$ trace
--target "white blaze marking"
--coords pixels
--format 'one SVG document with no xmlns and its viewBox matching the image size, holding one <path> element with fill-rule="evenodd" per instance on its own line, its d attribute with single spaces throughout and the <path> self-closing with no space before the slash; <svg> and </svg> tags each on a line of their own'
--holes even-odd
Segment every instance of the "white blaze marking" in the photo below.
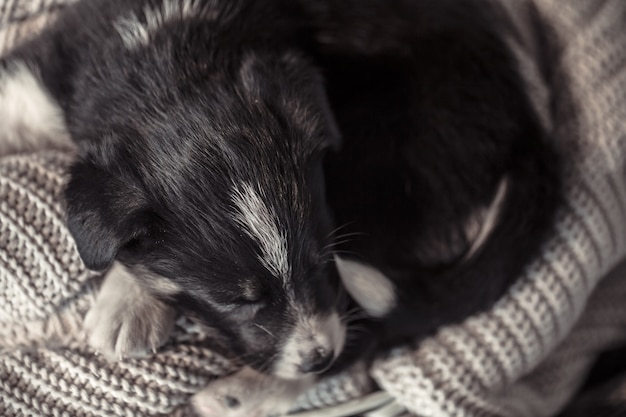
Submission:
<svg viewBox="0 0 626 417">
<path fill-rule="evenodd" d="M 390 280 L 382 273 L 378 270 L 372 267 L 359 262 L 345 259 L 335 256 L 336 265 L 343 284 L 347 291 L 364 310 L 372 317 L 381 317 L 387 314 L 396 304 L 396 296 L 394 286 Z"/>
<path fill-rule="evenodd" d="M 261 197 L 249 183 L 243 183 L 240 187 L 234 190 L 232 197 L 238 211 L 235 215 L 235 219 L 244 229 L 247 234 L 259 243 L 262 253 L 260 260 L 267 269 L 282 279 L 286 283 L 290 276 L 290 266 L 288 260 L 288 248 L 285 233 L 280 230 L 278 219 L 271 209 L 266 205 Z"/>
<path fill-rule="evenodd" d="M 0 120 L 2 120 L 2 128 L 0 132 L 0 155 L 25 152 L 40 149 L 69 149 L 73 148 L 67 132 L 63 112 L 41 83 L 26 65 L 17 62 L 9 65 L 8 69 L 0 73 Z"/>
<path fill-rule="evenodd" d="M 201 1 L 197 0 L 164 0 L 159 8 L 153 8 L 146 6 L 143 10 L 144 23 L 142 22 L 134 12 L 124 17 L 119 18 L 114 24 L 115 28 L 128 49 L 134 49 L 139 47 L 148 45 L 150 41 L 150 37 L 160 29 L 165 24 L 177 20 L 182 20 L 194 17 L 201 17 L 206 18 L 210 16 L 203 12 L 203 5 Z"/>
</svg>

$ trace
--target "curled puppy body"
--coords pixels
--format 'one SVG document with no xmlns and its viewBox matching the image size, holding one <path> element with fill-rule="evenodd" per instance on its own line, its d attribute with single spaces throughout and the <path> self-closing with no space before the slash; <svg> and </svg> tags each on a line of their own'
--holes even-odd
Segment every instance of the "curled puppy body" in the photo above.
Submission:
<svg viewBox="0 0 626 417">
<path fill-rule="evenodd" d="M 291 1 L 211 0 L 100 0 L 79 2 L 63 11 L 54 26 L 1 61 L 10 82 L 31 79 L 48 106 L 36 108 L 49 126 L 64 126 L 78 149 L 66 190 L 68 224 L 85 264 L 91 269 L 106 270 L 116 261 L 86 322 L 91 345 L 114 358 L 147 352 L 162 343 L 172 316 L 169 305 L 191 314 L 219 335 L 217 343 L 240 361 L 264 373 L 292 380 L 325 370 L 342 350 L 345 330 L 338 311 L 339 279 L 326 246 L 332 224 L 325 200 L 321 157 L 327 148 L 337 145 L 338 135 L 328 106 L 320 72 L 299 46 L 310 43 L 303 36 L 302 13 Z"/>
<path fill-rule="evenodd" d="M 214 329 L 218 344 L 264 375 L 243 370 L 247 395 L 242 400 L 226 394 L 229 386 L 238 387 L 237 377 L 218 382 L 194 399 L 206 415 L 235 416 L 246 410 L 245 398 L 261 401 L 254 408 L 279 411 L 341 352 L 333 373 L 358 358 L 369 357 L 390 344 L 412 342 L 444 325 L 491 305 L 537 251 L 550 225 L 558 198 L 558 165 L 528 102 L 511 57 L 479 11 L 483 2 L 371 0 L 357 6 L 349 2 L 302 2 L 304 13 L 292 1 L 81 1 L 62 15 L 57 25 L 4 60 L 4 68 L 14 65 L 27 72 L 58 107 L 54 127 L 60 115 L 79 151 L 66 192 L 69 224 L 86 265 L 105 270 L 117 259 L 134 290 L 186 310 Z M 144 325 L 152 307 L 147 297 L 140 312 L 105 300 L 120 288 L 107 284 L 89 321 L 92 343 L 114 356 L 139 353 L 158 344 L 163 332 L 143 329 L 140 339 L 121 329 Z M 342 231 L 332 244 L 337 253 L 351 253 L 337 264 L 354 299 L 376 320 L 362 320 L 376 336 L 344 348 L 345 332 L 340 317 L 338 274 L 326 240 L 332 228 L 331 211 Z M 322 166 L 324 150 L 338 143 L 333 114 L 346 141 L 341 152 L 326 160 L 327 191 Z M 256 385 L 262 394 L 268 376 L 298 380 L 296 385 L 277 378 L 271 385 L 274 396 L 248 395 Z M 371 303 L 364 284 L 386 282 L 384 296 Z M 311 19 L 321 24 L 309 32 Z"/>
<path fill-rule="evenodd" d="M 368 331 L 348 335 L 345 349 L 329 373 L 340 371 L 357 359 L 368 360 L 391 346 L 416 343 L 444 324 L 459 322 L 471 314 L 487 309 L 506 291 L 540 249 L 551 229 L 561 198 L 559 152 L 549 140 L 529 100 L 516 63 L 494 26 L 495 20 L 482 1 L 370 1 L 312 2 L 309 9 L 320 18 L 318 62 L 324 71 L 330 103 L 344 140 L 340 152 L 328 154 L 325 166 L 328 203 L 340 229 L 335 235 L 336 264 L 347 291 L 368 317 L 357 319 L 355 325 Z M 250 384 L 246 384 L 248 394 L 237 402 L 229 401 L 228 386 L 221 382 L 217 391 L 210 386 L 194 398 L 196 404 L 220 411 L 201 415 L 243 416 L 258 406 Z M 232 393 L 237 392 L 236 377 L 231 384 Z M 265 383 L 259 382 L 257 389 L 263 393 Z M 286 397 L 294 393 L 285 385 Z"/>
<path fill-rule="evenodd" d="M 516 62 L 503 39 L 502 28 L 495 25 L 507 22 L 491 2 L 476 0 L 463 2 L 422 0 L 417 2 L 394 1 L 390 4 L 371 0 L 372 8 L 360 7 L 362 21 L 345 18 L 346 24 L 337 24 L 323 33 L 322 57 L 330 103 L 343 137 L 342 151 L 330 154 L 326 165 L 328 200 L 338 225 L 345 225 L 341 232 L 350 237 L 336 248 L 349 263 L 340 264 L 340 272 L 350 293 L 376 319 L 366 323 L 374 334 L 376 350 L 401 343 L 413 343 L 448 323 L 457 322 L 492 305 L 521 274 L 525 266 L 537 255 L 552 228 L 554 216 L 561 202 L 561 166 L 557 146 L 551 143 L 531 103 Z M 348 16 L 354 4 L 348 1 L 321 11 L 326 21 L 331 13 Z M 368 282 L 378 288 L 380 299 L 369 297 Z M 350 279 L 361 279 L 367 285 L 350 285 Z"/>
</svg>

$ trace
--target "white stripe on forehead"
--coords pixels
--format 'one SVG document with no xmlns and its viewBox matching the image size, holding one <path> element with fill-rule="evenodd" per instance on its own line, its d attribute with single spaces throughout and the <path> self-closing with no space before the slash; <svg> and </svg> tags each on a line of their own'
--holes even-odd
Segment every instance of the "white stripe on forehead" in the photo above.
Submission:
<svg viewBox="0 0 626 417">
<path fill-rule="evenodd" d="M 150 37 L 156 32 L 165 24 L 172 21 L 186 19 L 192 17 L 201 17 L 204 19 L 216 18 L 206 11 L 206 3 L 198 0 L 164 0 L 158 9 L 147 6 L 143 8 L 143 15 L 145 22 L 141 22 L 137 15 L 133 12 L 119 19 L 113 24 L 128 49 L 134 49 L 139 47 L 148 45 L 150 41 Z"/>
<path fill-rule="evenodd" d="M 277 216 L 265 202 L 251 184 L 243 183 L 233 191 L 232 199 L 238 211 L 234 215 L 236 220 L 250 237 L 257 241 L 262 251 L 260 259 L 265 267 L 285 282 L 290 278 L 290 267 L 288 259 L 288 247 L 285 233 L 281 230 Z"/>
</svg>

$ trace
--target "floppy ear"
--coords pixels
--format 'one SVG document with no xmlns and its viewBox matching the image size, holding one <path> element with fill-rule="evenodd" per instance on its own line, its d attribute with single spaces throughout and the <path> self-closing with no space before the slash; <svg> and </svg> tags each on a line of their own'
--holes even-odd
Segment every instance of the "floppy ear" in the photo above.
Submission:
<svg viewBox="0 0 626 417">
<path fill-rule="evenodd" d="M 104 270 L 110 265 L 122 247 L 142 234 L 146 229 L 146 220 L 141 218 L 141 213 L 145 211 L 145 205 L 141 204 L 142 200 L 136 188 L 126 182 L 115 178 L 108 172 L 95 166 L 91 163 L 79 161 L 70 168 L 70 180 L 65 190 L 68 227 L 76 243 L 80 255 L 87 268 L 94 270 Z"/>
</svg>

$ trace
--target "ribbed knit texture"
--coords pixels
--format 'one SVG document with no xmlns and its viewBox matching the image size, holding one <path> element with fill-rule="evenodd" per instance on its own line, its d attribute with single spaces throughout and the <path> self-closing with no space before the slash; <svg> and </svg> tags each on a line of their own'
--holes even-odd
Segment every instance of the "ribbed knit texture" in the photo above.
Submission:
<svg viewBox="0 0 626 417">
<path fill-rule="evenodd" d="M 555 234 L 507 294 L 490 310 L 467 319 L 464 323 L 448 326 L 418 346 L 400 348 L 377 361 L 370 373 L 382 388 L 417 416 L 549 416 L 561 408 L 579 385 L 598 351 L 626 341 L 626 266 L 606 275 L 626 255 L 626 3 L 622 0 L 499 0 L 511 19 L 508 39 L 521 63 L 531 91 L 555 142 L 569 155 L 566 182 L 567 201 L 559 215 Z M 95 355 L 81 343 L 82 317 L 93 301 L 99 278 L 85 270 L 64 225 L 60 194 L 70 155 L 45 150 L 37 154 L 0 157 L 0 416 L 114 416 L 185 415 L 187 397 L 205 386 L 212 378 L 233 371 L 229 363 L 203 346 L 206 338 L 194 325 L 181 318 L 171 342 L 154 357 L 112 364 Z M 0 48 L 5 49 L 46 22 L 62 1 L 0 0 Z M 366 371 L 358 368 L 353 373 L 322 383 L 299 402 L 302 408 L 320 407 L 360 396 L 370 388 Z"/>
</svg>

